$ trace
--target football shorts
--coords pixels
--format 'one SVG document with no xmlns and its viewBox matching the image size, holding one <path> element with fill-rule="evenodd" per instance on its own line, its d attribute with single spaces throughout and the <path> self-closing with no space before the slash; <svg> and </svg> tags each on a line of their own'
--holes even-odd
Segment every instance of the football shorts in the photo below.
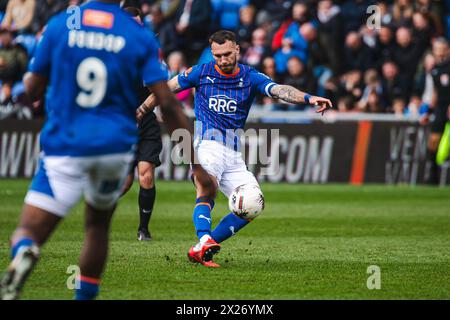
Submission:
<svg viewBox="0 0 450 320">
<path fill-rule="evenodd" d="M 38 171 L 34 177 L 30 187 L 25 198 L 25 203 L 42 209 L 58 216 L 63 217 L 68 213 L 70 209 L 76 205 L 83 195 L 87 203 L 95 209 L 104 210 L 113 208 L 121 194 L 121 189 L 133 160 L 133 152 L 107 155 L 84 157 L 52 156 L 41 155 Z"/>
<path fill-rule="evenodd" d="M 202 140 L 196 147 L 197 156 L 199 162 L 208 173 L 216 178 L 219 184 L 219 188 L 224 195 L 228 198 L 235 188 L 244 184 L 258 184 L 258 183 L 253 173 L 248 170 L 241 153 L 213 140 Z"/>
</svg>

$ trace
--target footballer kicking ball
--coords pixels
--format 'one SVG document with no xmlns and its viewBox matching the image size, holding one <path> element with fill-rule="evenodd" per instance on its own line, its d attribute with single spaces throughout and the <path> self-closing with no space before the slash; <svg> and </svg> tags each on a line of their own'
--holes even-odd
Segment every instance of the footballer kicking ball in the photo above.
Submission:
<svg viewBox="0 0 450 320">
<path fill-rule="evenodd" d="M 229 198 L 229 209 L 236 215 L 241 218 L 248 220 L 252 220 L 262 213 L 264 206 L 264 197 L 262 192 L 259 186 L 255 184 L 245 184 L 236 188 L 232 193 Z"/>
</svg>

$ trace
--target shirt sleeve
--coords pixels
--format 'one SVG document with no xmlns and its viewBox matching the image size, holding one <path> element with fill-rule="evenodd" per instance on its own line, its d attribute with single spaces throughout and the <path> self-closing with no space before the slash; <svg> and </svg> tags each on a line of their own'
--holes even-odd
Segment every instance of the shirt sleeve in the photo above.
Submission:
<svg viewBox="0 0 450 320">
<path fill-rule="evenodd" d="M 267 96 L 272 98 L 273 97 L 270 92 L 273 86 L 277 85 L 276 84 L 271 78 L 264 74 L 253 69 L 254 70 L 251 70 L 249 74 L 252 85 L 257 91 Z"/>
<path fill-rule="evenodd" d="M 182 89 L 186 89 L 190 88 L 195 87 L 199 84 L 200 80 L 200 75 L 201 69 L 200 65 L 196 65 L 194 66 L 189 68 L 183 72 L 178 75 L 178 82 L 181 88 Z"/>
<path fill-rule="evenodd" d="M 51 67 L 52 47 L 52 40 L 56 25 L 55 24 L 53 19 L 47 26 L 40 39 L 39 40 L 35 53 L 29 64 L 29 71 L 44 76 L 48 78 L 50 74 Z"/>
<path fill-rule="evenodd" d="M 166 66 L 160 61 L 159 56 L 159 46 L 156 40 L 152 37 L 149 38 L 150 43 L 148 46 L 149 50 L 147 52 L 143 68 L 143 79 L 144 85 L 148 86 L 161 81 L 167 81 L 168 77 L 168 72 Z"/>
</svg>

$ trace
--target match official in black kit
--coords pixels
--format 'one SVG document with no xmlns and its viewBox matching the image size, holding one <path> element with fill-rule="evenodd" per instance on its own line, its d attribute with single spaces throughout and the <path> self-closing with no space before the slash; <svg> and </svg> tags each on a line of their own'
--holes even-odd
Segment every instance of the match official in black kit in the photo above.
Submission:
<svg viewBox="0 0 450 320">
<path fill-rule="evenodd" d="M 431 164 L 430 173 L 427 182 L 431 184 L 438 184 L 439 180 L 439 167 L 436 162 L 436 156 L 440 140 L 444 131 L 447 121 L 449 121 L 450 103 L 450 47 L 447 39 L 441 37 L 436 39 L 433 43 L 432 51 L 436 61 L 436 65 L 432 71 L 432 75 L 434 84 L 433 101 L 431 107 L 422 120 L 422 124 L 428 124 L 431 120 L 431 132 L 428 143 L 428 153 Z"/>
<path fill-rule="evenodd" d="M 149 224 L 153 210 L 156 195 L 155 180 L 155 168 L 161 165 L 159 156 L 162 150 L 161 132 L 160 127 L 154 112 L 148 112 L 139 123 L 139 140 L 135 163 L 132 167 L 129 175 L 123 187 L 123 195 L 130 189 L 133 183 L 135 167 L 137 167 L 140 187 L 138 199 L 140 221 L 137 233 L 137 239 L 140 241 L 148 241 L 152 239 L 149 229 Z M 134 7 L 126 7 L 124 10 L 133 16 L 137 22 L 142 24 L 142 19 L 140 10 Z M 140 103 L 143 103 L 150 93 L 143 84 L 139 92 Z"/>
</svg>

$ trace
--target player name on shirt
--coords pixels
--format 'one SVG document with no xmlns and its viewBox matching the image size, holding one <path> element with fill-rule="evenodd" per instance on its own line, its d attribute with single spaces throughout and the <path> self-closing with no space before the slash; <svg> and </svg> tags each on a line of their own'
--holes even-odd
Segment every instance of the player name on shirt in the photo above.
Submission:
<svg viewBox="0 0 450 320">
<path fill-rule="evenodd" d="M 126 41 L 124 37 L 111 34 L 107 34 L 100 32 L 94 32 L 79 30 L 70 30 L 68 38 L 68 46 L 72 48 L 73 47 L 77 47 L 82 49 L 103 50 L 116 53 L 120 52 L 126 45 Z"/>
</svg>

